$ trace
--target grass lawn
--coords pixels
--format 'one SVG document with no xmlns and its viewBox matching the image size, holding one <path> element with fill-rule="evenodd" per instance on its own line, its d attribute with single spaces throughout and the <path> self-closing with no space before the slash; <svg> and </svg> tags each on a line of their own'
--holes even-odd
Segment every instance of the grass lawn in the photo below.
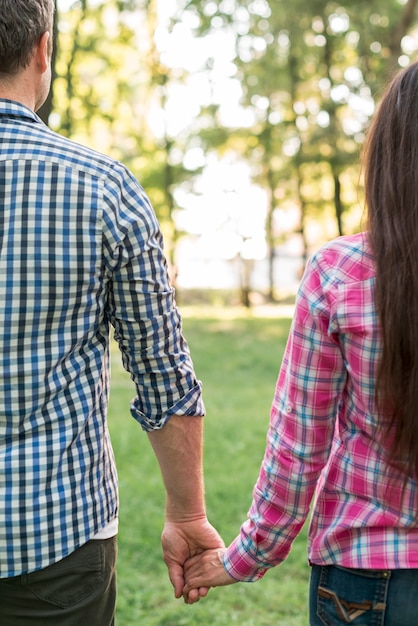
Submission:
<svg viewBox="0 0 418 626">
<path fill-rule="evenodd" d="M 119 473 L 121 504 L 119 541 L 117 626 L 279 626 L 305 626 L 308 622 L 307 599 L 309 572 L 306 557 L 306 526 L 294 544 L 290 555 L 283 565 L 270 571 L 258 583 L 245 583 L 211 590 L 208 597 L 197 604 L 189 606 L 174 598 L 161 555 L 160 540 L 164 511 L 164 491 L 159 469 L 146 436 L 129 413 L 129 400 L 134 394 L 133 384 L 120 365 L 119 353 L 115 348 L 112 360 L 112 386 L 109 422 Z M 232 309 L 221 311 L 183 309 L 184 331 L 189 343 L 197 375 L 203 382 L 207 416 L 205 420 L 205 469 L 208 515 L 227 543 L 235 537 L 250 505 L 252 490 L 263 454 L 270 406 L 291 319 L 274 316 L 263 317 Z"/>
</svg>

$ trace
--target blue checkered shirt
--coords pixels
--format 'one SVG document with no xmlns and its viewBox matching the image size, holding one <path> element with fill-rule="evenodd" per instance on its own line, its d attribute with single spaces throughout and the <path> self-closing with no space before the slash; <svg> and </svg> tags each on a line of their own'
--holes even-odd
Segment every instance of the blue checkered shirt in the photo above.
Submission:
<svg viewBox="0 0 418 626">
<path fill-rule="evenodd" d="M 54 134 L 32 111 L 15 102 L 0 99 L 0 491 L 0 578 L 41 569 L 71 553 L 118 515 L 117 475 L 107 425 L 109 382 L 109 340 L 111 327 L 121 350 L 123 363 L 136 385 L 136 395 L 130 411 L 146 431 L 161 428 L 172 415 L 203 415 L 200 381 L 196 379 L 166 269 L 158 223 L 142 187 L 122 164 Z"/>
</svg>

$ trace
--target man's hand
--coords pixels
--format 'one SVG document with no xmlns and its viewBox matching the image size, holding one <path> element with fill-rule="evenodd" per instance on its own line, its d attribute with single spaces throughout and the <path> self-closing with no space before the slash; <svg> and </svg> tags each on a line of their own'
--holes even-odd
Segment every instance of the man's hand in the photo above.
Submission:
<svg viewBox="0 0 418 626">
<path fill-rule="evenodd" d="M 180 598 L 183 594 L 183 589 L 185 584 L 184 565 L 189 558 L 209 549 L 224 549 L 224 542 L 213 526 L 208 522 L 207 517 L 189 521 L 166 521 L 162 535 L 163 557 L 168 569 L 170 580 L 174 588 L 175 597 Z M 207 595 L 208 589 L 202 585 L 183 596 L 186 603 L 192 603 Z"/>
<path fill-rule="evenodd" d="M 224 567 L 222 558 L 225 551 L 225 547 L 216 549 L 210 549 L 198 554 L 187 561 L 184 568 L 186 584 L 183 589 L 183 598 L 186 603 L 192 603 L 197 601 L 206 595 L 210 587 L 224 586 L 233 584 L 239 582 L 229 575 Z M 205 590 L 203 594 L 201 590 Z"/>
<path fill-rule="evenodd" d="M 206 515 L 202 461 L 203 443 L 203 419 L 197 416 L 191 417 L 173 415 L 162 429 L 149 432 L 149 438 L 159 463 L 166 490 L 166 520 L 162 535 L 163 556 L 167 566 L 170 580 L 174 588 L 175 597 L 181 598 L 185 581 L 183 568 L 187 559 L 208 549 L 224 548 L 224 542 L 215 529 L 208 521 Z M 192 590 L 185 601 L 192 603 L 207 595 L 209 589 L 203 587 Z"/>
</svg>

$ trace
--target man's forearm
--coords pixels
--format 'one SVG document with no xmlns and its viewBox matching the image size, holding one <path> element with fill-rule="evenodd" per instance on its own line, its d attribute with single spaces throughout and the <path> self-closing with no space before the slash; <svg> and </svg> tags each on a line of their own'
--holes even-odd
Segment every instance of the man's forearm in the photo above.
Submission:
<svg viewBox="0 0 418 626">
<path fill-rule="evenodd" d="M 147 433 L 159 463 L 167 494 L 167 520 L 175 522 L 191 521 L 206 515 L 205 509 L 202 454 L 203 446 L 203 419 L 199 417 L 173 416 L 161 430 L 157 430 Z"/>
</svg>

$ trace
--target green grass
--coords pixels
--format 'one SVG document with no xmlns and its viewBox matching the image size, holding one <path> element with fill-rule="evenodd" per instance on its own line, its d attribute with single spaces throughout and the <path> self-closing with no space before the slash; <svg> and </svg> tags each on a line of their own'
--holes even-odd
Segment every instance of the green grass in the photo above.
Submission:
<svg viewBox="0 0 418 626">
<path fill-rule="evenodd" d="M 306 559 L 306 526 L 295 542 L 289 557 L 281 566 L 270 571 L 258 583 L 243 583 L 211 590 L 207 598 L 194 605 L 185 605 L 179 600 L 175 600 L 161 555 L 160 540 L 164 511 L 164 491 L 158 467 L 147 438 L 129 414 L 129 401 L 135 392 L 129 377 L 121 368 L 119 354 L 115 348 L 112 360 L 112 388 L 109 421 L 119 474 L 121 503 L 119 541 L 117 626 L 272 626 L 305 626 L 308 622 L 307 599 L 309 571 Z M 184 310 L 184 331 L 189 343 L 197 375 L 203 382 L 207 416 L 205 420 L 205 468 L 208 517 L 228 543 L 235 537 L 250 505 L 252 491 L 263 455 L 271 401 L 290 323 L 289 318 L 261 317 L 230 309 L 219 313 Z"/>
</svg>

